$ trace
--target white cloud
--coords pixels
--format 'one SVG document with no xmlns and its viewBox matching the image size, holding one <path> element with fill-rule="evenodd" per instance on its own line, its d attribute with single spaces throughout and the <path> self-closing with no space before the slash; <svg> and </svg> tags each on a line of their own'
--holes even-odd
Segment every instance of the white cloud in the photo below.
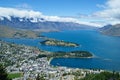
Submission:
<svg viewBox="0 0 120 80">
<path fill-rule="evenodd" d="M 93 23 L 98 25 L 102 27 L 105 25 L 110 24 L 118 24 L 119 23 L 120 25 L 120 0 L 106 0 L 108 1 L 104 4 L 97 4 L 96 6 L 102 9 L 102 10 L 92 13 L 94 14 L 84 15 L 80 15 L 79 18 L 84 20 L 88 20 L 86 21 L 89 22 L 93 24 Z"/>
<path fill-rule="evenodd" d="M 13 8 L 6 8 L 0 7 L 0 16 L 2 21 L 2 17 L 7 17 L 10 21 L 11 17 L 10 16 L 18 17 L 23 18 L 24 17 L 28 18 L 32 18 L 34 20 L 30 20 L 33 22 L 37 22 L 39 20 L 40 22 L 40 18 L 42 18 L 46 21 L 51 21 L 66 22 L 72 22 L 82 24 L 94 26 L 101 26 L 95 23 L 92 23 L 88 22 L 80 21 L 77 19 L 69 17 L 65 17 L 53 16 L 47 16 L 42 14 L 41 12 L 30 10 L 17 9 Z M 22 21 L 22 19 L 19 20 Z"/>
<path fill-rule="evenodd" d="M 16 8 L 23 9 L 31 9 L 31 6 L 26 3 L 22 3 L 24 4 L 19 4 L 15 6 Z"/>
<path fill-rule="evenodd" d="M 108 6 L 108 8 L 115 8 L 113 9 L 118 8 L 120 8 L 120 0 L 108 0 L 108 3 L 107 1 L 106 6 Z"/>
<path fill-rule="evenodd" d="M 96 6 L 100 8 L 106 8 L 105 5 L 97 4 Z"/>
<path fill-rule="evenodd" d="M 6 17 L 10 17 L 11 16 L 23 18 L 23 17 L 30 18 L 34 17 L 38 17 L 42 16 L 42 13 L 35 11 L 37 12 L 30 10 L 23 10 L 11 8 L 6 8 L 0 7 L 0 16 Z"/>
<path fill-rule="evenodd" d="M 24 17 L 28 18 L 32 18 L 34 19 L 30 21 L 35 22 L 37 22 L 39 20 L 40 22 L 40 18 L 42 18 L 46 21 L 51 21 L 66 22 L 74 22 L 76 23 L 89 25 L 93 26 L 97 26 L 97 27 L 101 26 L 101 27 L 107 24 L 115 24 L 120 23 L 120 0 L 106 0 L 108 1 L 104 4 L 97 4 L 96 6 L 103 9 L 104 10 L 98 11 L 90 15 L 83 15 L 76 17 L 67 17 L 51 16 L 43 15 L 41 12 L 37 11 L 30 10 L 26 9 L 28 10 L 22 9 L 24 8 L 27 7 L 25 8 L 29 8 L 29 5 L 24 3 L 24 4 L 19 5 L 17 6 L 23 8 L 21 9 L 10 8 L 6 8 L 0 7 L 0 16 L 2 16 L 6 17 L 10 20 L 11 19 L 10 16 L 13 16 L 22 18 Z M 4 20 L 2 19 L 4 18 L 0 17 L 1 20 Z"/>
<path fill-rule="evenodd" d="M 113 24 L 120 23 L 120 0 L 109 0 L 105 3 L 104 7 L 105 6 L 104 10 L 100 11 L 97 12 L 93 14 L 95 16 L 106 20 L 111 24 Z"/>
</svg>

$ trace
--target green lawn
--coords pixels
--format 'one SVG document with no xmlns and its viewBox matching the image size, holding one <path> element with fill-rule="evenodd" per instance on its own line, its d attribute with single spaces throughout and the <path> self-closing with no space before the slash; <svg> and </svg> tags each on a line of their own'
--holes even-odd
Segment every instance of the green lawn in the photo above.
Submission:
<svg viewBox="0 0 120 80">
<path fill-rule="evenodd" d="M 22 77 L 23 75 L 23 73 L 10 73 L 9 72 L 8 77 L 12 79 Z"/>
</svg>

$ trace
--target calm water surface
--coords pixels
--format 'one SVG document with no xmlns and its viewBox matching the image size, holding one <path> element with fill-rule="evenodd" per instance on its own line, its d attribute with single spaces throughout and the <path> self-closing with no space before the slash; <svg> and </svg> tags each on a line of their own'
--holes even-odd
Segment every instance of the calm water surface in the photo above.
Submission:
<svg viewBox="0 0 120 80">
<path fill-rule="evenodd" d="M 40 41 L 44 41 L 41 39 L 12 39 L 4 38 L 3 40 L 10 42 L 14 42 L 18 44 L 23 44 L 37 47 L 44 50 L 53 51 L 68 51 L 81 50 L 85 50 L 89 51 L 94 54 L 94 58 L 87 59 L 65 58 L 56 58 L 51 61 L 51 64 L 57 66 L 64 66 L 76 68 L 93 68 L 100 69 L 115 70 L 120 71 L 120 37 L 115 37 L 103 35 L 96 31 L 92 30 L 81 30 L 77 31 L 71 31 L 57 32 L 43 33 L 43 35 L 48 37 L 57 39 L 67 41 L 74 42 L 80 44 L 80 46 L 76 48 L 58 47 L 48 46 L 44 46 L 39 44 Z"/>
</svg>

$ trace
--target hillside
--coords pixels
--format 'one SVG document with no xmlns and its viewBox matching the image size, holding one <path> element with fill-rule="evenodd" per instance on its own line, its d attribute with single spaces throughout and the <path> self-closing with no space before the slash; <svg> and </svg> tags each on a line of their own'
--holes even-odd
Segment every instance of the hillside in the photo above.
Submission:
<svg viewBox="0 0 120 80">
<path fill-rule="evenodd" d="M 49 21 L 45 20 L 42 18 L 37 18 L 35 23 L 34 21 L 33 23 L 34 18 L 22 18 L 18 17 L 10 16 L 10 19 L 6 18 L 7 17 L 2 17 L 2 20 L 0 20 L 0 25 L 9 26 L 14 27 L 12 28 L 26 29 L 33 30 L 37 30 L 42 31 L 40 30 L 47 31 L 54 31 L 67 30 L 71 30 L 86 29 L 94 29 L 96 28 L 88 25 L 75 23 L 73 22 L 65 22 L 53 21 Z"/>
<path fill-rule="evenodd" d="M 87 29 L 96 29 L 96 25 L 97 27 L 98 25 L 85 22 L 82 22 L 76 19 L 68 17 L 51 16 L 47 16 L 42 14 L 42 13 L 38 11 L 26 10 L 19 9 L 9 8 L 0 8 L 1 9 L 2 9 L 1 13 L 0 14 L 0 25 L 9 26 L 13 28 L 28 30 L 40 31 L 44 32 L 55 31 L 70 30 L 74 30 Z M 6 12 L 7 11 L 9 12 Z"/>
<path fill-rule="evenodd" d="M 87 76 L 85 78 L 81 79 L 79 79 L 79 80 L 120 80 L 120 76 L 118 72 L 113 72 L 115 71 L 111 72 L 102 72 L 98 74 L 87 74 Z M 78 80 L 78 79 L 76 79 L 77 80 Z"/>
<path fill-rule="evenodd" d="M 0 25 L 0 37 L 5 38 L 14 38 L 12 37 L 17 38 L 36 38 L 38 33 L 39 32 L 36 32 L 28 30 L 22 30 L 18 29 L 20 30 L 6 26 L 4 26 Z"/>
<path fill-rule="evenodd" d="M 107 35 L 116 36 L 120 36 L 120 24 L 115 24 L 117 25 L 107 25 L 101 28 L 100 27 L 100 32 Z"/>
</svg>

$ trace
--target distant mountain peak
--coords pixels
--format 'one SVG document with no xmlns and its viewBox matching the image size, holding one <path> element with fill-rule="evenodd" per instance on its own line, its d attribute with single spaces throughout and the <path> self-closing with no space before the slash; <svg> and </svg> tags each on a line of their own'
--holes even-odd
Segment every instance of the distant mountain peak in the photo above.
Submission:
<svg viewBox="0 0 120 80">
<path fill-rule="evenodd" d="M 56 22 L 54 21 L 61 22 L 73 22 L 78 23 L 78 20 L 73 18 L 60 17 L 56 16 L 46 16 L 41 13 L 41 12 L 30 10 L 24 10 L 12 8 L 6 8 L 0 7 L 0 12 L 1 10 L 0 15 L 0 20 L 3 20 L 5 16 L 8 20 L 11 20 L 12 17 L 17 17 L 21 18 L 21 22 L 22 20 L 22 18 L 32 20 L 30 21 L 35 22 L 44 21 L 42 20 L 47 21 L 51 21 Z"/>
<path fill-rule="evenodd" d="M 115 36 L 120 36 L 120 24 L 116 24 L 114 25 L 107 25 L 101 28 L 100 29 L 100 30 L 103 34 Z"/>
<path fill-rule="evenodd" d="M 43 22 L 47 21 L 54 22 L 70 22 L 80 24 L 91 26 L 98 27 L 96 26 L 101 26 L 96 23 L 89 22 L 79 21 L 78 19 L 69 17 L 65 17 L 53 16 L 48 16 L 44 15 L 40 12 L 39 11 L 27 10 L 12 8 L 10 8 L 0 7 L 0 20 L 4 20 L 4 17 L 8 19 L 9 20 L 11 20 L 11 17 L 15 17 L 15 18 L 19 17 L 20 19 L 20 21 L 26 21 L 24 20 L 23 19 L 23 18 L 28 19 L 32 22 Z"/>
<path fill-rule="evenodd" d="M 72 22 L 65 22 L 51 21 L 46 21 L 45 19 L 41 18 L 26 18 L 24 17 L 22 18 L 10 16 L 10 19 L 9 19 L 5 17 L 4 16 L 2 20 L 0 20 L 0 25 L 9 26 L 14 28 L 25 29 L 36 30 L 34 29 L 44 30 L 42 29 L 47 30 L 58 30 L 56 31 L 61 30 L 71 30 L 86 29 L 94 29 L 95 27 L 90 26 L 76 23 Z"/>
<path fill-rule="evenodd" d="M 54 31 L 63 30 L 71 30 L 86 29 L 91 29 L 96 28 L 92 26 L 92 24 L 81 22 L 80 23 L 77 19 L 64 17 L 54 16 L 46 16 L 41 13 L 41 12 L 30 10 L 23 10 L 11 8 L 6 8 L 0 7 L 0 25 L 9 26 L 15 28 L 23 29 L 38 30 L 51 30 L 49 31 L 54 30 Z"/>
</svg>

